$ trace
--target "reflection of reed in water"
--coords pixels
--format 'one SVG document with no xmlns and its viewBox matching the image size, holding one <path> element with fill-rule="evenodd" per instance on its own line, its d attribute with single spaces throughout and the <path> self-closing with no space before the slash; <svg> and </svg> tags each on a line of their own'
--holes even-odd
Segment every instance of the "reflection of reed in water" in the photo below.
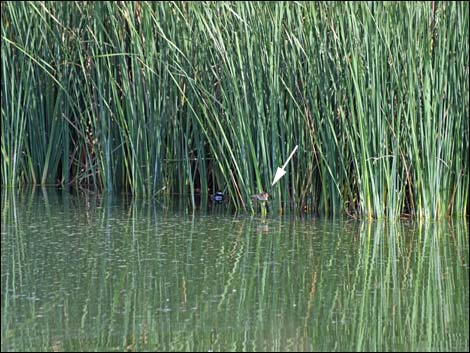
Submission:
<svg viewBox="0 0 470 353">
<path fill-rule="evenodd" d="M 33 280 L 24 282 L 25 291 L 51 292 L 40 304 L 32 299 L 31 305 L 22 306 L 24 298 L 11 295 L 3 298 L 8 310 L 1 325 L 13 327 L 18 316 L 29 316 L 31 320 L 22 324 L 32 335 L 13 335 L 2 341 L 2 351 L 25 351 L 48 344 L 49 350 L 102 350 L 110 345 L 117 350 L 155 350 L 227 351 L 239 346 L 254 351 L 375 350 L 406 346 L 416 351 L 423 347 L 423 332 L 430 331 L 425 343 L 428 351 L 449 347 L 468 352 L 468 296 L 462 295 L 468 287 L 468 249 L 468 224 L 464 221 L 429 223 L 331 221 L 327 218 L 234 216 L 223 213 L 208 216 L 154 211 L 154 206 L 141 199 L 129 201 L 114 197 L 84 199 L 51 190 L 48 195 L 3 193 L 1 198 L 2 214 L 2 271 L 12 278 L 18 273 Z M 113 305 L 115 297 L 106 293 L 125 293 L 120 302 L 144 320 L 138 331 L 126 324 L 114 325 L 107 319 L 96 320 L 93 316 L 65 316 L 88 305 L 102 309 L 103 318 L 122 316 L 122 305 Z M 65 273 L 74 273 L 77 265 L 91 261 L 79 277 L 97 289 L 79 294 L 74 302 L 64 296 L 76 290 L 76 277 L 57 277 L 57 271 L 34 272 L 37 266 L 45 267 L 53 250 L 57 266 Z M 72 328 L 82 326 L 79 336 L 87 339 L 81 342 L 62 336 L 64 322 Z M 131 263 L 142 264 L 135 267 L 102 266 L 99 258 L 104 256 L 110 264 Z M 130 340 L 103 341 L 102 336 L 114 337 L 117 329 Z M 87 236 L 73 236 L 65 242 L 70 227 L 87 232 Z M 132 273 L 134 285 L 122 280 L 122 273 Z M 8 293 L 16 290 L 12 281 L 6 281 L 4 291 Z M 63 310 L 46 310 L 56 306 L 58 297 L 63 302 Z M 246 323 L 253 318 L 253 311 L 260 319 L 247 328 Z M 136 242 L 120 241 L 123 231 Z M 325 313 L 326 322 L 315 319 L 318 312 Z M 28 252 L 5 251 L 17 247 Z M 188 323 L 184 320 L 197 316 L 198 320 Z M 47 244 L 47 250 L 39 251 L 41 244 Z M 147 300 L 135 300 L 150 294 Z M 43 320 L 50 320 L 48 325 L 42 325 Z M 446 334 L 447 327 L 455 336 Z M 52 281 L 61 281 L 51 288 Z"/>
<path fill-rule="evenodd" d="M 269 227 L 267 223 L 263 222 L 262 223 L 258 223 L 256 227 L 256 232 L 259 233 L 265 233 L 269 232 Z"/>
</svg>

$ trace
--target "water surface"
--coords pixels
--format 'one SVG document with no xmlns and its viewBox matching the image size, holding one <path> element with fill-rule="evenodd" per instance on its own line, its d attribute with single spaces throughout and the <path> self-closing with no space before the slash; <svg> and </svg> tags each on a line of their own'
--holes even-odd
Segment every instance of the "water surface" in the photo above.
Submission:
<svg viewBox="0 0 470 353">
<path fill-rule="evenodd" d="M 217 206 L 206 211 L 193 213 L 184 208 L 164 207 L 160 204 L 109 196 L 105 197 L 79 196 L 53 190 L 39 190 L 17 193 L 2 191 L 1 241 L 1 351 L 372 351 L 469 351 L 469 259 L 468 226 L 465 221 L 421 222 L 360 222 L 352 220 L 270 215 L 266 216 L 234 215 Z"/>
</svg>

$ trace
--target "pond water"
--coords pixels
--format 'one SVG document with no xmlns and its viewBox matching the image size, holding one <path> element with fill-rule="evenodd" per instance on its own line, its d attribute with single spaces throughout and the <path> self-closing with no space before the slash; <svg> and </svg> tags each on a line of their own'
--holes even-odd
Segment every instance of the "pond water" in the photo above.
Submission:
<svg viewBox="0 0 470 353">
<path fill-rule="evenodd" d="M 291 216 L 234 214 L 226 211 L 223 206 L 193 213 L 186 208 L 165 207 L 159 204 L 113 196 L 101 197 L 71 195 L 65 192 L 39 189 L 25 192 L 2 191 L 1 230 L 1 351 L 365 351 L 469 351 L 469 250 L 468 225 L 465 220 L 432 222 L 395 221 L 360 222 L 351 220 Z"/>
</svg>

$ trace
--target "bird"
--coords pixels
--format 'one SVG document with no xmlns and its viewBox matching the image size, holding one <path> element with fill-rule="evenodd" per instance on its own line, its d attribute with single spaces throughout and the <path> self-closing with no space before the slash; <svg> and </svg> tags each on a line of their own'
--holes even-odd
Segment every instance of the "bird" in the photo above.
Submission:
<svg viewBox="0 0 470 353">
<path fill-rule="evenodd" d="M 210 198 L 213 202 L 214 201 L 218 203 L 221 203 L 223 201 L 223 197 L 224 197 L 223 193 L 219 191 L 218 190 L 215 194 L 210 196 Z"/>
<path fill-rule="evenodd" d="M 255 200 L 262 201 L 268 201 L 268 197 L 269 195 L 268 193 L 263 191 L 262 193 L 251 195 L 251 198 Z"/>
</svg>

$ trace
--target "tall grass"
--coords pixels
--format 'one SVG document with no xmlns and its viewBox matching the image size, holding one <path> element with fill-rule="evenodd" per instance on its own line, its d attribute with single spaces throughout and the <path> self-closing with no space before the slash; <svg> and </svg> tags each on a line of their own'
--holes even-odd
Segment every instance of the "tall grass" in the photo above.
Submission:
<svg viewBox="0 0 470 353">
<path fill-rule="evenodd" d="M 170 2 L 164 3 L 2 2 L 2 21 L 2 155 L 1 176 L 4 187 L 26 184 L 58 184 L 104 191 L 123 191 L 150 196 L 179 194 L 188 195 L 193 207 L 197 207 L 196 194 L 206 198 L 214 191 L 223 190 L 237 209 L 250 209 L 249 194 L 270 190 L 273 208 L 281 210 L 297 209 L 325 213 L 347 213 L 357 217 L 396 217 L 403 213 L 425 218 L 468 214 L 469 174 L 469 3 L 352 3 Z M 282 165 L 296 144 L 301 146 L 287 168 L 287 174 L 273 189 L 269 188 L 277 167 Z"/>
</svg>

